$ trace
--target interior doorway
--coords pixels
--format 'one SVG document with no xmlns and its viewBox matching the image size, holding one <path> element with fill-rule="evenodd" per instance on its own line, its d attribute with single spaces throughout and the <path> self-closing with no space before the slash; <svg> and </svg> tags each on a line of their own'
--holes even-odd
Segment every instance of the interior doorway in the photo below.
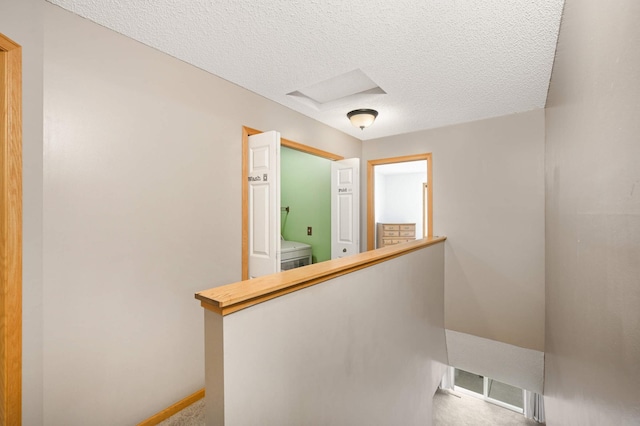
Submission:
<svg viewBox="0 0 640 426">
<path fill-rule="evenodd" d="M 433 219 L 432 208 L 433 190 L 432 167 L 432 157 L 431 153 L 426 153 L 407 156 L 397 157 L 373 160 L 369 160 L 367 166 L 367 249 L 372 250 L 376 248 L 376 224 L 377 218 L 376 211 L 380 206 L 376 207 L 377 202 L 376 197 L 376 168 L 386 166 L 395 165 L 399 165 L 403 163 L 419 164 L 426 168 L 426 182 L 419 183 L 416 187 L 415 201 L 419 203 L 423 206 L 423 213 L 420 234 L 416 234 L 416 238 L 433 237 Z"/>
<path fill-rule="evenodd" d="M 22 64 L 21 47 L 0 33 L 0 135 L 0 254 L 0 335 L 0 411 L 0 424 L 21 424 L 22 386 L 22 82 Z"/>
<path fill-rule="evenodd" d="M 423 194 L 427 179 L 427 168 L 425 160 L 386 164 L 375 166 L 374 171 L 375 222 L 390 224 L 414 224 L 414 237 L 418 239 L 422 238 L 426 235 L 425 228 L 427 210 L 424 205 Z M 382 247 L 377 243 L 376 248 Z M 377 235 L 377 241 L 381 236 Z"/>
<path fill-rule="evenodd" d="M 243 126 L 242 131 L 242 279 L 245 280 L 249 278 L 249 207 L 248 188 L 249 184 L 246 178 L 248 174 L 249 156 L 249 136 L 263 133 L 263 131 Z M 281 137 L 280 142 L 281 147 L 285 147 L 297 151 L 333 161 L 337 161 L 344 160 L 344 157 L 336 154 L 325 151 L 289 140 Z M 281 207 L 286 208 L 286 206 Z"/>
</svg>

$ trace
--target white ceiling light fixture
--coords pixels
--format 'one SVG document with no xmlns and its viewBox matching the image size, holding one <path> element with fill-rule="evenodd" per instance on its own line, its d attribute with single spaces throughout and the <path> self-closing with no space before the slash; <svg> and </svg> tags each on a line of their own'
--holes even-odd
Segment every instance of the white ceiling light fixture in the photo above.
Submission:
<svg viewBox="0 0 640 426">
<path fill-rule="evenodd" d="M 378 112 L 372 109 L 358 109 L 348 112 L 347 116 L 353 126 L 358 127 L 362 130 L 366 127 L 370 126 L 375 120 L 378 115 Z"/>
</svg>

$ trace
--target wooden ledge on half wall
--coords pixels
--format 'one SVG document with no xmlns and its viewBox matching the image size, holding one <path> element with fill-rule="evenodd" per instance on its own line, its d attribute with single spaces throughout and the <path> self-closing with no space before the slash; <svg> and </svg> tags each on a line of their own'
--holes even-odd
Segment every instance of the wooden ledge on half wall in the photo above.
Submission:
<svg viewBox="0 0 640 426">
<path fill-rule="evenodd" d="M 202 307 L 224 316 L 240 310 L 295 291 L 365 268 L 444 241 L 447 237 L 427 237 L 422 239 L 390 246 L 357 254 L 343 258 L 335 259 L 252 279 L 221 286 L 195 293 L 195 298 L 201 301 Z"/>
</svg>

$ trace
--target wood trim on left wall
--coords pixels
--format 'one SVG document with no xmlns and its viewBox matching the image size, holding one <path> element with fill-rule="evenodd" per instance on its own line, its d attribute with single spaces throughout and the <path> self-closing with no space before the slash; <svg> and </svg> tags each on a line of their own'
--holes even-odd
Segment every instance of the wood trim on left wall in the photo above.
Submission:
<svg viewBox="0 0 640 426">
<path fill-rule="evenodd" d="M 18 44 L 0 34 L 0 268 L 0 425 L 13 426 L 21 425 L 22 415 L 22 249 L 22 51 Z"/>
<path fill-rule="evenodd" d="M 181 411 L 190 405 L 205 397 L 205 389 L 203 388 L 183 399 L 170 406 L 149 418 L 139 423 L 137 426 L 152 426 L 156 425 Z"/>
</svg>

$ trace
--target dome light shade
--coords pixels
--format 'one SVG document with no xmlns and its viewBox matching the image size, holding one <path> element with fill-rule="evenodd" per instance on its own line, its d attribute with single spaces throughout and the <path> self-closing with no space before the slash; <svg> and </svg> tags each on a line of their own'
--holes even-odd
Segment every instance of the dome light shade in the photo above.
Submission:
<svg viewBox="0 0 640 426">
<path fill-rule="evenodd" d="M 358 127 L 362 130 L 366 127 L 370 126 L 375 120 L 378 115 L 377 111 L 370 109 L 356 109 L 346 114 L 353 126 Z"/>
</svg>

